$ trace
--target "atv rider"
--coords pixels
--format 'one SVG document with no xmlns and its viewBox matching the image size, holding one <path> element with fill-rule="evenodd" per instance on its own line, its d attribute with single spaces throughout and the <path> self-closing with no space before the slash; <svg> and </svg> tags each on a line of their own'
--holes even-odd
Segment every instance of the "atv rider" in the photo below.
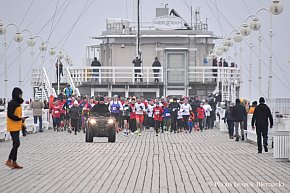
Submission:
<svg viewBox="0 0 290 193">
<path fill-rule="evenodd" d="M 92 109 L 91 108 L 90 113 L 94 114 L 95 113 L 101 116 L 103 116 L 107 114 L 108 112 L 109 114 L 108 105 L 106 105 L 104 101 L 104 97 L 101 96 L 99 99 L 99 100 L 98 104 L 94 105 Z"/>
</svg>

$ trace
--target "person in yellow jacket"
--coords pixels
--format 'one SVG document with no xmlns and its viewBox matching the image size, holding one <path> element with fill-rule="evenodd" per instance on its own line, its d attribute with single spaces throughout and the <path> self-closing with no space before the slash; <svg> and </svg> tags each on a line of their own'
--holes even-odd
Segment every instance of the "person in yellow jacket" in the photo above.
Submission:
<svg viewBox="0 0 290 193">
<path fill-rule="evenodd" d="M 15 87 L 12 92 L 12 100 L 8 103 L 7 114 L 7 131 L 9 131 L 13 141 L 13 146 L 10 152 L 8 160 L 6 161 L 6 165 L 11 168 L 14 169 L 22 169 L 23 167 L 17 164 L 17 152 L 20 145 L 20 140 L 19 135 L 21 130 L 22 130 L 24 119 L 26 118 L 22 117 L 22 109 L 21 105 L 24 101 L 22 97 L 23 92 L 20 88 L 16 87 Z"/>
</svg>

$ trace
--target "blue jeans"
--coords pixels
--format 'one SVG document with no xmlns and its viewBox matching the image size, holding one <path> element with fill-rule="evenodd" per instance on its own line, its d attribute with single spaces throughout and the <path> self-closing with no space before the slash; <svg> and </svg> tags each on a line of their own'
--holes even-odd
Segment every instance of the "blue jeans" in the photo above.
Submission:
<svg viewBox="0 0 290 193">
<path fill-rule="evenodd" d="M 189 132 L 190 134 L 192 132 L 193 124 L 193 122 L 188 122 Z"/>
<path fill-rule="evenodd" d="M 42 131 L 42 116 L 34 116 L 34 124 L 37 124 L 37 118 L 39 118 L 39 131 Z"/>
</svg>

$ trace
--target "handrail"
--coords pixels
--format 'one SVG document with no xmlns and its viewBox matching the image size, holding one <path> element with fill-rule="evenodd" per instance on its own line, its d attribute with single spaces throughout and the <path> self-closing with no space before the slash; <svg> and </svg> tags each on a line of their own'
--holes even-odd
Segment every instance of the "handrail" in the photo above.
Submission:
<svg viewBox="0 0 290 193">
<path fill-rule="evenodd" d="M 105 82 L 114 84 L 117 83 L 130 83 L 135 84 L 137 75 L 137 79 L 142 78 L 144 82 L 148 84 L 155 81 L 157 79 L 161 82 L 165 82 L 164 77 L 166 73 L 183 72 L 189 74 L 186 76 L 190 82 L 221 82 L 231 82 L 238 79 L 240 76 L 240 69 L 236 67 L 200 67 L 202 66 L 194 67 L 189 67 L 187 71 L 184 69 L 168 69 L 163 73 L 163 67 L 156 67 L 146 66 L 142 67 L 122 66 L 107 66 L 95 67 L 88 66 L 84 67 L 69 67 L 70 76 L 76 85 L 81 84 L 84 82 L 89 82 L 94 81 L 100 84 Z M 157 73 L 153 72 L 154 68 L 155 69 L 160 71 Z M 140 70 L 137 72 L 134 70 Z"/>
<path fill-rule="evenodd" d="M 76 88 L 75 84 L 71 75 L 69 68 L 68 67 L 66 68 L 68 83 L 71 85 L 72 89 L 76 92 L 74 93 L 78 95 L 76 96 L 81 96 L 78 88 Z"/>
<path fill-rule="evenodd" d="M 50 95 L 54 95 L 52 96 L 56 97 L 56 92 L 54 88 L 52 86 L 52 84 L 51 84 L 46 71 L 44 67 L 43 66 L 42 71 L 44 76 L 41 78 L 45 81 L 45 85 L 48 91 L 49 91 L 48 94 Z M 47 100 L 49 96 L 46 96 L 46 98 Z"/>
</svg>

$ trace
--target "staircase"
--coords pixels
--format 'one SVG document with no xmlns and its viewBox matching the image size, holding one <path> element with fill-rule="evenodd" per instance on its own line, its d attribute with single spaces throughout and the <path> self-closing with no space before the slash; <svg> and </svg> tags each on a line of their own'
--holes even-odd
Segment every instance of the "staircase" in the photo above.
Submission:
<svg viewBox="0 0 290 193">
<path fill-rule="evenodd" d="M 32 78 L 32 85 L 34 89 L 34 97 L 38 96 L 41 100 L 48 100 L 51 95 L 55 97 L 57 97 L 58 85 L 56 82 L 52 83 L 49 79 L 46 71 L 44 67 L 39 69 L 33 69 Z M 65 88 L 67 84 L 70 84 L 74 91 L 75 92 L 73 93 L 80 97 L 80 93 L 78 88 L 76 88 L 72 78 L 70 72 L 69 68 L 65 68 L 64 71 L 64 75 L 65 76 L 61 77 L 61 81 L 59 85 L 59 92 L 61 92 Z"/>
<path fill-rule="evenodd" d="M 56 97 L 56 93 L 54 89 L 51 84 L 46 71 L 45 68 L 41 68 L 39 69 L 33 69 L 32 76 L 32 84 L 34 91 L 33 93 L 35 98 L 37 96 L 42 100 L 48 100 L 51 95 Z"/>
</svg>

